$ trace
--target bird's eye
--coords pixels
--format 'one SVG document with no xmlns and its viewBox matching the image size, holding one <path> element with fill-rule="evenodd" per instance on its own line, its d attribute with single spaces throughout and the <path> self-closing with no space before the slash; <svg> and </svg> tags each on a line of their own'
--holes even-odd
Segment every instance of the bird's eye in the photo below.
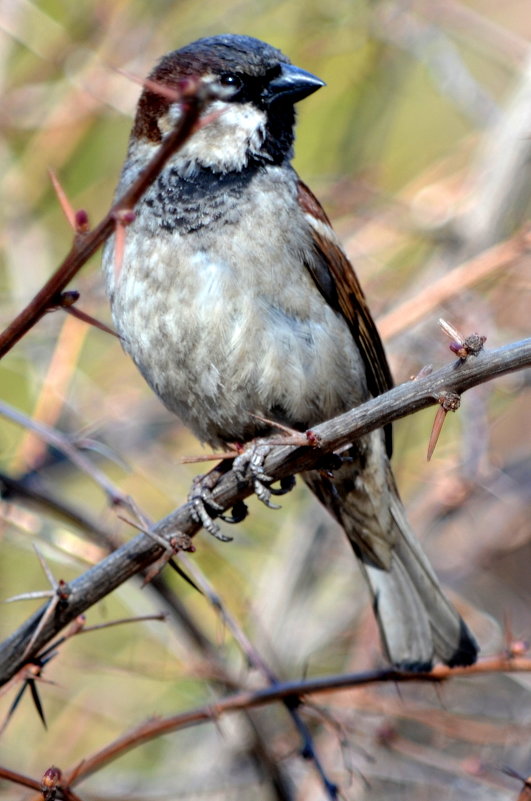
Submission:
<svg viewBox="0 0 531 801">
<path fill-rule="evenodd" d="M 238 75 L 231 73 L 224 73 L 219 78 L 219 83 L 223 88 L 233 89 L 235 93 L 241 88 L 242 84 L 242 79 Z"/>
</svg>

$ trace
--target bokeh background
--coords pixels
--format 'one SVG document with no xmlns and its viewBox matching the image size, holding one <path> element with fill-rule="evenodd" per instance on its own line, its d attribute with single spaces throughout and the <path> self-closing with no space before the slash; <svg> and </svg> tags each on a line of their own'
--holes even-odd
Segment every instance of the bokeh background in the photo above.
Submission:
<svg viewBox="0 0 531 801">
<path fill-rule="evenodd" d="M 159 56 L 198 37 L 228 31 L 255 35 L 283 49 L 294 62 L 325 79 L 327 87 L 300 104 L 295 165 L 325 205 L 359 274 L 384 337 L 397 383 L 409 379 L 427 364 L 441 365 L 453 357 L 436 320 L 441 315 L 465 334 L 480 332 L 491 348 L 529 335 L 530 260 L 527 256 L 531 142 L 531 18 L 528 0 L 369 2 L 349 0 L 205 0 L 94 0 L 90 2 L 3 0 L 0 4 L 0 172 L 2 176 L 0 310 L 2 328 L 30 299 L 68 251 L 72 236 L 52 190 L 46 169 L 54 169 L 75 207 L 85 209 L 94 224 L 107 212 L 121 165 L 139 87 L 116 70 L 145 76 Z M 13 418 L 13 409 L 89 446 L 83 453 L 155 520 L 183 502 L 199 465 L 182 464 L 182 457 L 202 454 L 201 446 L 153 397 L 115 339 L 60 312 L 49 313 L 0 364 L 1 401 L 0 464 L 6 493 L 1 509 L 0 597 L 48 587 L 32 546 L 36 543 L 56 576 L 69 581 L 107 553 L 97 532 L 125 540 L 134 534 L 95 481 Z M 458 414 L 448 419 L 432 462 L 425 462 L 433 409 L 395 425 L 395 471 L 413 523 L 442 580 L 481 641 L 485 655 L 500 654 L 511 640 L 530 637 L 530 399 L 522 372 L 467 393 Z M 53 763 L 65 770 L 152 715 L 172 715 L 223 696 L 233 687 L 262 684 L 207 601 L 167 569 L 163 578 L 183 608 L 169 607 L 156 588 L 131 581 L 88 613 L 89 624 L 169 609 L 167 622 L 136 623 L 71 639 L 50 664 L 39 687 L 48 726 L 45 732 L 29 697 L 25 696 L 0 737 L 1 764 L 37 778 Z M 371 687 L 321 697 L 304 712 L 329 777 L 339 785 L 344 799 L 515 799 L 519 784 L 501 773 L 503 764 L 530 775 L 531 685 L 527 675 L 496 675 L 456 681 L 438 690 L 420 685 Z M 228 532 L 235 541 L 224 545 L 201 532 L 194 559 L 261 654 L 283 679 L 359 670 L 384 664 L 366 593 L 344 536 L 303 488 L 296 489 L 275 513 L 251 501 L 251 516 Z M 325 795 L 312 764 L 300 758 L 300 742 L 285 709 L 275 705 L 248 716 L 235 715 L 159 738 L 108 765 L 76 788 L 83 799 L 323 799 Z M 82 310 L 109 322 L 97 257 L 73 281 Z M 40 602 L 27 601 L 0 606 L 0 639 L 9 635 Z M 484 251 L 510 236 L 517 246 L 514 258 Z M 27 797 L 20 788 L 0 782 L 2 799 Z M 4 721 L 17 689 L 0 698 L 0 719 Z"/>
</svg>

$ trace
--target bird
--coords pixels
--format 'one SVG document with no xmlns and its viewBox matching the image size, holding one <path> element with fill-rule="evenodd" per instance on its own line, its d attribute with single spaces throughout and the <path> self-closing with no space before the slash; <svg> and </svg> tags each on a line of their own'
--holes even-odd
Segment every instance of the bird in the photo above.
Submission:
<svg viewBox="0 0 531 801">
<path fill-rule="evenodd" d="M 271 434 L 277 426 L 303 432 L 388 390 L 393 382 L 384 349 L 357 276 L 322 206 L 292 167 L 296 104 L 325 85 L 321 79 L 294 64 L 278 49 L 249 35 L 219 34 L 195 41 L 163 56 L 148 77 L 140 96 L 116 196 L 120 197 L 132 184 L 182 117 L 182 106 L 177 95 L 184 81 L 196 81 L 212 90 L 195 132 L 170 159 L 136 206 L 126 232 L 117 269 L 114 237 L 106 241 L 103 268 L 113 321 L 125 349 L 157 396 L 203 443 L 229 451 L 235 442 L 245 446 Z M 353 441 L 333 471 L 308 471 L 302 478 L 345 531 L 368 585 L 385 655 L 399 670 L 426 671 L 437 661 L 453 666 L 474 664 L 480 651 L 473 635 L 445 594 L 407 519 L 391 469 L 392 434 L 389 425 Z"/>
</svg>

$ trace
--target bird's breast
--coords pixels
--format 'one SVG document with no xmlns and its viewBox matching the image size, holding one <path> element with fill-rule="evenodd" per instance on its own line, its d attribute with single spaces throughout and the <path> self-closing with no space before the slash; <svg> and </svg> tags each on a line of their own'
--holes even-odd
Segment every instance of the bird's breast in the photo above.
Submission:
<svg viewBox="0 0 531 801">
<path fill-rule="evenodd" d="M 114 319 L 124 345 L 151 386 L 170 410 L 175 411 L 200 439 L 217 446 L 221 442 L 248 440 L 264 428 L 255 415 L 298 427 L 309 427 L 360 402 L 366 394 L 360 358 L 345 320 L 326 304 L 304 264 L 305 230 L 297 231 L 297 219 L 286 211 L 287 203 L 278 205 L 275 193 L 262 193 L 261 202 L 229 224 L 220 224 L 192 234 L 160 229 L 155 237 L 149 229 L 152 219 L 143 224 L 140 214 L 128 230 L 120 275 L 111 267 L 111 245 L 106 250 L 105 261 Z"/>
</svg>

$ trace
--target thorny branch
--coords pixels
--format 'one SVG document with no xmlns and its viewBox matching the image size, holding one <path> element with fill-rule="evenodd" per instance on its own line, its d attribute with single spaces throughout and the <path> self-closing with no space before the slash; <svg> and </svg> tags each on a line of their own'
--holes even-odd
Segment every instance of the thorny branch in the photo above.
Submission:
<svg viewBox="0 0 531 801">
<path fill-rule="evenodd" d="M 82 764 L 66 774 L 72 784 L 77 783 L 130 750 L 163 734 L 215 720 L 227 713 L 263 706 L 275 701 L 324 694 L 383 682 L 400 683 L 422 682 L 427 683 L 440 683 L 457 676 L 469 677 L 496 672 L 531 672 L 531 660 L 524 658 L 496 657 L 483 660 L 468 668 L 450 668 L 440 664 L 428 673 L 412 673 L 391 669 L 381 669 L 352 674 L 342 674 L 280 683 L 257 690 L 244 690 L 228 696 L 214 703 L 168 717 L 147 721 L 113 741 L 96 753 L 84 759 Z"/>
<path fill-rule="evenodd" d="M 73 464 L 92 478 L 104 491 L 113 505 L 121 505 L 135 513 L 137 512 L 130 499 L 113 484 L 102 471 L 98 469 L 76 444 L 63 435 L 59 433 L 53 428 L 25 415 L 2 401 L 0 401 L 0 416 L 3 416 L 33 432 L 41 439 L 60 452 Z"/>
<path fill-rule="evenodd" d="M 168 160 L 194 132 L 201 112 L 206 102 L 212 99 L 212 89 L 196 81 L 189 81 L 181 90 L 182 115 L 176 127 L 167 137 L 147 166 L 128 190 L 112 207 L 100 223 L 90 233 L 81 233 L 76 236 L 70 251 L 56 271 L 29 303 L 0 335 L 0 358 L 7 354 L 12 347 L 51 309 L 63 305 L 61 294 L 70 281 L 97 250 L 115 231 L 117 220 L 123 218 L 123 213 L 132 210 L 146 190 L 155 180 Z"/>
<path fill-rule="evenodd" d="M 282 699 L 289 704 L 290 699 L 333 693 L 380 683 L 409 683 L 414 682 L 439 684 L 456 677 L 471 677 L 492 673 L 531 672 L 531 659 L 502 655 L 480 661 L 473 666 L 452 668 L 440 664 L 428 673 L 411 673 L 394 669 L 379 669 L 350 674 L 329 675 L 322 677 L 284 682 L 256 690 L 245 689 L 227 696 L 213 703 L 163 718 L 150 719 L 122 735 L 90 756 L 85 758 L 73 768 L 63 772 L 56 768 L 49 769 L 57 771 L 61 779 L 60 785 L 70 798 L 75 798 L 71 788 L 135 748 L 168 733 L 208 722 L 214 722 L 230 712 L 247 711 Z M 39 791 L 43 786 L 33 779 L 0 766 L 0 778 Z M 510 776 L 517 773 L 508 771 Z"/>
<path fill-rule="evenodd" d="M 251 642 L 222 602 L 215 590 L 205 577 L 187 557 L 181 557 L 186 569 L 217 612 L 220 618 L 230 630 L 233 637 L 250 664 L 261 673 L 264 680 L 272 687 L 278 686 L 281 682 Z M 284 705 L 293 722 L 302 740 L 302 753 L 305 759 L 311 759 L 322 783 L 327 797 L 331 799 L 337 799 L 338 788 L 328 778 L 315 748 L 310 730 L 297 708 L 300 704 L 300 698 L 294 695 L 282 700 Z"/>
<path fill-rule="evenodd" d="M 490 351 L 482 351 L 478 356 L 452 363 L 425 377 L 403 384 L 355 409 L 318 426 L 295 443 L 274 436 L 270 441 L 276 445 L 264 462 L 265 471 L 276 480 L 317 466 L 323 453 L 329 453 L 378 428 L 436 403 L 442 392 L 462 393 L 468 389 L 491 379 L 531 365 L 531 338 Z M 56 612 L 43 628 L 34 644 L 31 654 L 35 654 L 68 623 L 124 582 L 160 557 L 164 548 L 147 534 L 140 534 L 69 584 L 72 592 L 67 604 Z M 9 680 L 24 664 L 22 657 L 37 625 L 47 609 L 43 607 L 31 616 L 22 626 L 0 645 L 0 685 Z M 252 479 L 243 482 L 230 470 L 221 479 L 213 491 L 213 500 L 225 510 L 253 493 Z M 190 503 L 186 503 L 155 524 L 152 531 L 167 539 L 177 532 L 189 536 L 196 534 L 200 527 L 192 518 Z"/>
</svg>

